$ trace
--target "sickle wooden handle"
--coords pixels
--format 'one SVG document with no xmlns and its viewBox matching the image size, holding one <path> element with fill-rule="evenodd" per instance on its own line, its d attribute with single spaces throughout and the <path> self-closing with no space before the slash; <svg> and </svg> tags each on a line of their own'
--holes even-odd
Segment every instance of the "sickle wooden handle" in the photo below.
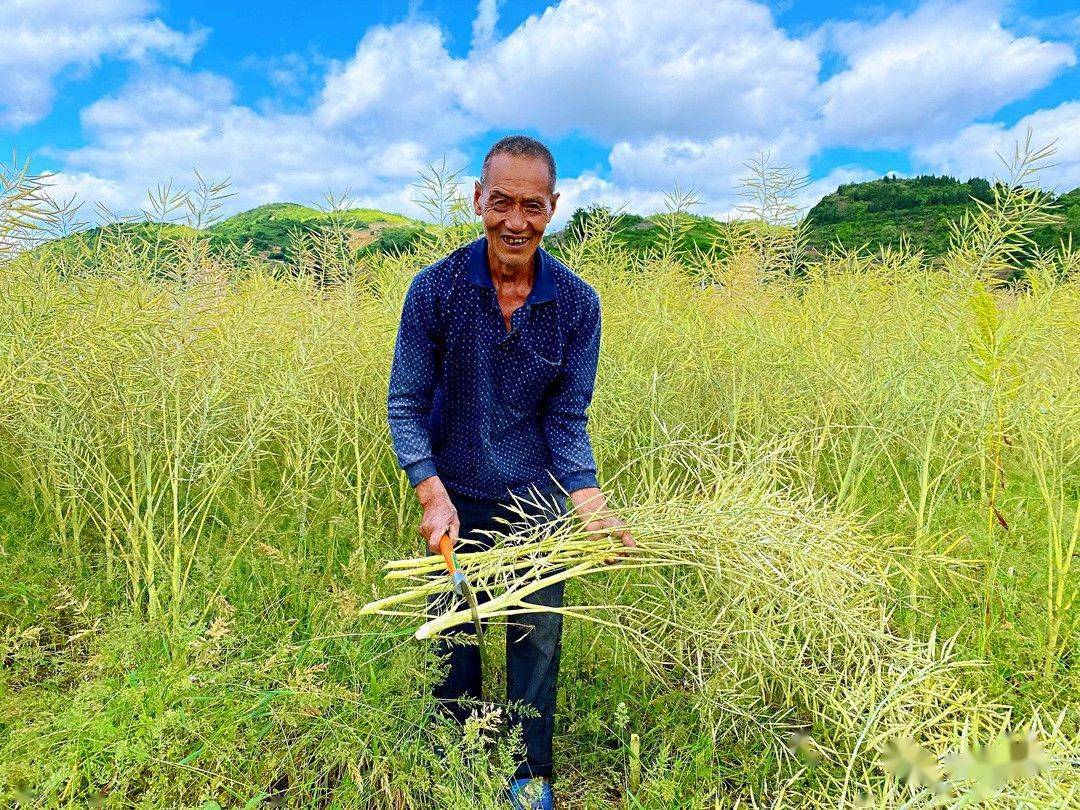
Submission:
<svg viewBox="0 0 1080 810">
<path fill-rule="evenodd" d="M 453 547 L 451 539 L 448 533 L 444 533 L 439 542 L 439 548 L 451 577 L 456 573 L 456 568 L 453 559 Z"/>
</svg>

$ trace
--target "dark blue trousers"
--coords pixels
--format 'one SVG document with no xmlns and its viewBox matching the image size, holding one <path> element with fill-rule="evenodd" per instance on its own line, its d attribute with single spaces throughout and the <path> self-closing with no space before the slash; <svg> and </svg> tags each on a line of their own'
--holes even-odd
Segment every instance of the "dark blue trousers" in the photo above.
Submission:
<svg viewBox="0 0 1080 810">
<path fill-rule="evenodd" d="M 552 740 L 561 645 L 562 618 L 561 614 L 540 612 L 509 617 L 506 636 L 507 700 L 512 704 L 519 702 L 531 706 L 538 714 L 533 718 L 512 714 L 512 721 L 521 725 L 527 759 L 518 769 L 516 777 L 552 777 Z M 437 651 L 448 659 L 449 670 L 445 680 L 434 688 L 434 695 L 446 710 L 463 724 L 481 697 L 482 668 L 479 647 L 473 643 L 453 643 L 455 633 L 476 633 L 471 622 L 459 626 L 437 642 Z M 496 519 L 521 520 L 506 504 L 476 499 L 451 491 L 450 496 L 460 519 L 460 538 L 478 541 L 488 547 L 490 539 L 474 534 L 478 529 L 504 531 L 507 526 Z M 539 507 L 521 504 L 533 524 L 550 522 L 568 513 L 565 497 L 545 490 Z M 553 607 L 562 607 L 564 583 L 560 582 L 540 590 L 527 599 L 531 603 Z M 447 600 L 435 598 L 429 601 L 429 610 L 433 615 L 446 608 Z M 479 590 L 476 594 L 478 603 L 486 601 L 489 595 Z"/>
</svg>

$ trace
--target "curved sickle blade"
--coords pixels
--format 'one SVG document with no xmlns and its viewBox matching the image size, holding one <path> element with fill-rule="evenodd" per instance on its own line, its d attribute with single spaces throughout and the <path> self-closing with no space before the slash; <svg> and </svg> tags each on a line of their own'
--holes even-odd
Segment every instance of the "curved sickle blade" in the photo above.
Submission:
<svg viewBox="0 0 1080 810">
<path fill-rule="evenodd" d="M 477 635 L 478 643 L 482 645 L 483 639 L 481 622 L 476 597 L 464 574 L 457 569 L 455 556 L 453 552 L 451 540 L 448 534 L 444 534 L 440 539 L 439 547 L 452 581 L 455 594 L 464 596 L 470 609 Z"/>
</svg>

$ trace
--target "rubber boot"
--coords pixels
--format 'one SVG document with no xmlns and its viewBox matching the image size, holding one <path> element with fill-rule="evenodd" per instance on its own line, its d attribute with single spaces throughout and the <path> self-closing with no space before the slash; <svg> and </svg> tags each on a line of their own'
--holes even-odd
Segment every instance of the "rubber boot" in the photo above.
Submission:
<svg viewBox="0 0 1080 810">
<path fill-rule="evenodd" d="M 532 779 L 523 778 L 512 780 L 509 792 L 511 807 L 515 810 L 554 810 L 554 797 L 551 783 L 544 779 Z"/>
</svg>

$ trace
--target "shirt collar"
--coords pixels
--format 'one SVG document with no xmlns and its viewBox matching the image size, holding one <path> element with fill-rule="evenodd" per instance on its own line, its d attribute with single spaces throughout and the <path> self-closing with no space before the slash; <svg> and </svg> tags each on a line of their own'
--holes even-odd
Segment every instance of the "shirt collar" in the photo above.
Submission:
<svg viewBox="0 0 1080 810">
<path fill-rule="evenodd" d="M 533 304 L 555 299 L 556 292 L 551 265 L 552 258 L 542 248 L 538 248 L 534 262 L 535 274 L 533 287 L 526 300 Z M 470 249 L 468 261 L 468 279 L 473 283 L 482 287 L 494 288 L 487 258 L 487 237 L 481 237 L 473 243 Z"/>
</svg>

